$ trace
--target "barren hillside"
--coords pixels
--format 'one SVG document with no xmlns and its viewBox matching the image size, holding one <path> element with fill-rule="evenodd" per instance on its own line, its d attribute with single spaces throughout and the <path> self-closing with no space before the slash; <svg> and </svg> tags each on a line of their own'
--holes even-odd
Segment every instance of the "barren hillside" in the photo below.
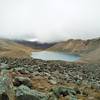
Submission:
<svg viewBox="0 0 100 100">
<path fill-rule="evenodd" d="M 23 45 L 13 42 L 15 41 L 4 39 L 0 39 L 0 56 L 13 57 L 23 57 L 21 58 L 25 57 L 29 57 L 31 53 L 32 49 Z"/>
</svg>

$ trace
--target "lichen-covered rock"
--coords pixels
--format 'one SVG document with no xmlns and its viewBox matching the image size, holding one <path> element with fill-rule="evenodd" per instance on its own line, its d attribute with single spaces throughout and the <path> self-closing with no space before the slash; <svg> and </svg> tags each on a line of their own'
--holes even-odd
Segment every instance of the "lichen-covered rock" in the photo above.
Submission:
<svg viewBox="0 0 100 100">
<path fill-rule="evenodd" d="M 48 96 L 46 96 L 46 94 L 39 92 L 35 90 L 31 90 L 31 89 L 23 85 L 19 86 L 16 90 L 16 100 L 48 100 Z"/>
<path fill-rule="evenodd" d="M 6 70 L 4 69 L 9 69 L 9 68 L 8 64 L 2 63 L 0 65 L 0 70 L 4 70 L 2 69 Z"/>
<path fill-rule="evenodd" d="M 74 89 L 65 87 L 59 87 L 51 89 L 51 93 L 52 91 L 54 95 L 55 93 L 56 97 L 60 98 L 59 97 L 62 95 L 64 97 L 68 95 L 76 95 L 76 91 Z"/>
<path fill-rule="evenodd" d="M 58 99 L 53 93 L 49 93 L 49 99 L 47 100 L 58 100 Z"/>
<path fill-rule="evenodd" d="M 70 100 L 79 100 L 75 97 L 77 96 L 72 96 L 74 95 L 70 96 Z"/>
<path fill-rule="evenodd" d="M 15 99 L 15 93 L 13 88 L 13 84 L 11 78 L 10 78 L 8 73 L 6 72 L 8 71 L 2 71 L 0 78 L 0 100 L 13 100 Z M 6 99 L 4 99 L 4 98 L 5 98 Z"/>
<path fill-rule="evenodd" d="M 30 88 L 32 88 L 32 84 L 31 80 L 27 77 L 15 77 L 14 82 L 15 87 L 16 86 L 25 85 L 29 87 Z"/>
<path fill-rule="evenodd" d="M 48 82 L 51 84 L 56 85 L 58 82 L 56 78 L 50 76 L 49 78 L 48 76 Z"/>
</svg>

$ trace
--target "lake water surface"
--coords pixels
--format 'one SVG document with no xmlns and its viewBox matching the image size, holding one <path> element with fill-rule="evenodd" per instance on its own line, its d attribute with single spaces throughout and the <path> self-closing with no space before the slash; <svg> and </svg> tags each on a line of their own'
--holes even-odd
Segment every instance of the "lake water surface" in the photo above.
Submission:
<svg viewBox="0 0 100 100">
<path fill-rule="evenodd" d="M 36 59 L 49 60 L 59 60 L 68 61 L 72 62 L 77 61 L 80 59 L 80 56 L 73 54 L 69 54 L 61 52 L 55 52 L 45 51 L 42 51 L 38 52 L 32 52 L 32 57 Z"/>
</svg>

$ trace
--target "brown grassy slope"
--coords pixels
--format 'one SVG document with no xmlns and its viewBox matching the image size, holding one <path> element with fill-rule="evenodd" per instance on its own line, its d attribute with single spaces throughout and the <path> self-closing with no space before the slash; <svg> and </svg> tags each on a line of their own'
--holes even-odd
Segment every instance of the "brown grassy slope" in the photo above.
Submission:
<svg viewBox="0 0 100 100">
<path fill-rule="evenodd" d="M 53 51 L 61 51 L 71 53 L 79 54 L 83 57 L 81 59 L 85 61 L 94 62 L 100 62 L 100 55 L 99 57 L 100 53 L 100 39 L 93 39 L 89 40 L 85 40 L 87 41 L 83 40 L 70 40 L 63 42 L 61 42 L 48 49 L 48 50 Z"/>
<path fill-rule="evenodd" d="M 61 42 L 48 49 L 48 50 L 59 51 L 67 52 L 74 53 L 80 52 L 85 49 L 86 49 L 85 41 L 77 40 L 70 40 L 62 42 Z"/>
<path fill-rule="evenodd" d="M 83 55 L 83 57 L 81 59 L 87 62 L 94 62 L 92 63 L 96 62 L 94 63 L 100 63 L 100 47 L 92 51 L 87 54 Z"/>
<path fill-rule="evenodd" d="M 28 47 L 22 46 L 24 45 L 18 44 L 16 43 L 11 40 L 4 39 L 0 39 L 0 56 L 13 57 L 30 57 L 31 53 L 33 49 L 32 49 Z"/>
</svg>

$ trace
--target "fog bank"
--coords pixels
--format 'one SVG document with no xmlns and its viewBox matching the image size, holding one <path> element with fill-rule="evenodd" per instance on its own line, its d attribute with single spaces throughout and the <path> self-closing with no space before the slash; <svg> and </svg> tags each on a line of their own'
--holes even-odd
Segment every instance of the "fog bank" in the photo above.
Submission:
<svg viewBox="0 0 100 100">
<path fill-rule="evenodd" d="M 13 39 L 26 39 L 31 40 L 35 38 L 37 40 L 41 42 L 49 42 L 65 40 L 71 38 L 77 38 L 86 39 L 91 38 L 100 37 L 100 8 L 99 3 L 100 5 L 100 0 L 0 0 L 0 37 L 8 38 Z"/>
</svg>

